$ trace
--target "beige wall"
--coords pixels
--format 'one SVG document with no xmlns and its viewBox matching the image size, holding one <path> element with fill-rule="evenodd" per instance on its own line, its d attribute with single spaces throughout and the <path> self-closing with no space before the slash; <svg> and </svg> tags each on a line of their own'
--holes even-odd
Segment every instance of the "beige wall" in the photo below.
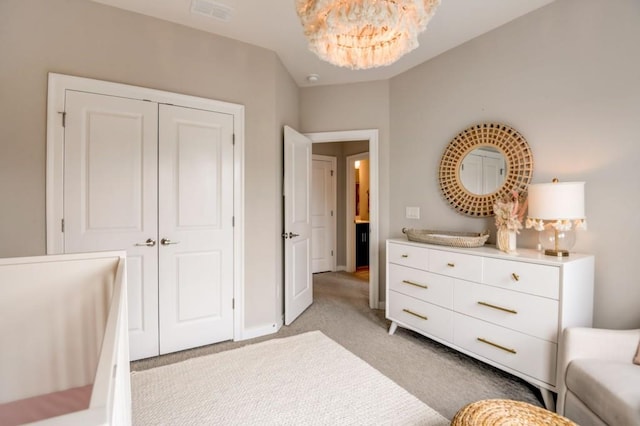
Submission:
<svg viewBox="0 0 640 426">
<path fill-rule="evenodd" d="M 0 257 L 39 255 L 45 252 L 45 144 L 47 72 L 55 72 L 117 82 L 221 100 L 245 105 L 245 262 L 245 327 L 259 329 L 271 328 L 281 317 L 281 306 L 277 301 L 281 287 L 282 262 L 279 248 L 282 211 L 281 202 L 281 123 L 298 126 L 297 88 L 273 52 L 185 27 L 83 0 L 1 0 L 0 6 L 0 194 L 2 217 L 0 224 Z"/>
<path fill-rule="evenodd" d="M 380 259 L 379 265 L 380 297 L 384 297 L 385 266 L 384 261 L 386 255 L 385 242 L 389 235 L 389 155 L 390 149 L 389 100 L 389 80 L 363 83 L 341 85 L 300 88 L 300 109 L 301 131 L 306 132 L 337 131 L 368 129 L 379 129 L 379 247 Z"/>
<path fill-rule="evenodd" d="M 358 171 L 359 186 L 358 191 L 359 209 L 358 209 L 360 220 L 367 221 L 369 220 L 369 160 L 361 160 Z"/>
<path fill-rule="evenodd" d="M 472 124 L 497 121 L 512 125 L 527 139 L 533 152 L 535 164 L 533 182 L 548 182 L 556 176 L 563 181 L 586 181 L 586 211 L 589 229 L 579 233 L 575 250 L 596 255 L 595 325 L 603 327 L 640 327 L 640 264 L 637 260 L 640 237 L 640 196 L 637 164 L 640 157 L 639 123 L 640 117 L 640 1 L 558 0 L 552 4 L 482 36 L 396 77 L 391 80 L 390 227 L 392 236 L 401 236 L 400 229 L 404 226 L 438 229 L 478 231 L 493 226 L 492 220 L 467 218 L 454 212 L 442 199 L 436 179 L 439 160 L 447 143 L 459 132 Z M 519 245 L 533 247 L 538 236 L 530 229 L 519 236 Z M 403 217 L 405 206 L 421 206 L 421 220 L 408 220 Z"/>
<path fill-rule="evenodd" d="M 0 136 L 0 257 L 43 254 L 44 250 L 45 125 L 47 72 L 56 72 L 155 88 L 238 103 L 246 106 L 245 200 L 246 224 L 246 327 L 264 329 L 280 319 L 282 301 L 281 208 L 282 123 L 304 132 L 365 129 L 380 130 L 380 292 L 384 298 L 384 239 L 400 235 L 402 226 L 478 231 L 492 226 L 492 221 L 462 217 L 444 204 L 436 182 L 438 162 L 446 144 L 466 126 L 486 121 L 501 121 L 518 129 L 528 140 L 535 157 L 534 182 L 545 182 L 556 176 L 563 180 L 586 180 L 589 230 L 578 235 L 577 249 L 597 255 L 595 321 L 599 327 L 639 327 L 640 264 L 635 262 L 640 223 L 635 215 L 640 209 L 635 164 L 640 153 L 637 119 L 640 114 L 640 55 L 636 55 L 640 31 L 640 1 L 560 0 L 387 81 L 297 89 L 273 52 L 180 26 L 82 0 L 0 0 Z M 403 218 L 405 206 L 421 206 L 422 219 L 410 221 Z M 528 230 L 519 237 L 521 246 L 533 246 L 536 234 Z"/>
</svg>

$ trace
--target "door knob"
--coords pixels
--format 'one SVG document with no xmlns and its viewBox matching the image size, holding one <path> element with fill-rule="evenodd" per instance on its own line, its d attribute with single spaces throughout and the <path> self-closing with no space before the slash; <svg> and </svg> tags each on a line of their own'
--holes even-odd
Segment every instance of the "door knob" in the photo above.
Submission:
<svg viewBox="0 0 640 426">
<path fill-rule="evenodd" d="M 156 241 L 150 238 L 143 243 L 136 243 L 135 246 L 146 246 L 151 247 L 155 246 L 156 242 Z"/>
<path fill-rule="evenodd" d="M 289 232 L 289 238 L 291 238 L 299 236 L 300 235 L 295 233 Z"/>
<path fill-rule="evenodd" d="M 161 240 L 161 244 L 165 246 L 170 245 L 178 244 L 181 242 L 177 241 L 171 241 L 171 240 L 166 238 L 162 238 Z"/>
</svg>

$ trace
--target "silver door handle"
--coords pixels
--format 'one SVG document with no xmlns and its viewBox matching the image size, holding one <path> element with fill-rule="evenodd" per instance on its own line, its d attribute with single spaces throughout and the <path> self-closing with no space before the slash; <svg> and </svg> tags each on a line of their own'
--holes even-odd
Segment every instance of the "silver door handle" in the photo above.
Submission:
<svg viewBox="0 0 640 426">
<path fill-rule="evenodd" d="M 151 247 L 155 246 L 156 242 L 156 241 L 150 238 L 143 243 L 136 243 L 135 246 L 146 246 Z"/>
<path fill-rule="evenodd" d="M 181 242 L 177 241 L 171 241 L 171 240 L 166 238 L 162 238 L 161 240 L 161 244 L 165 246 L 170 245 L 178 244 Z"/>
<path fill-rule="evenodd" d="M 290 232 L 289 233 L 289 238 L 291 238 L 299 236 L 301 234 L 297 234 Z"/>
</svg>

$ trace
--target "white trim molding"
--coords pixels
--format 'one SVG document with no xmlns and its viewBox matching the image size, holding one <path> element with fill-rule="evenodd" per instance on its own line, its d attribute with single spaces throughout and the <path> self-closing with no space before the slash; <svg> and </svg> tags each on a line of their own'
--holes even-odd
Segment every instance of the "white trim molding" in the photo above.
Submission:
<svg viewBox="0 0 640 426">
<path fill-rule="evenodd" d="M 370 180 L 370 245 L 369 250 L 370 268 L 369 273 L 370 277 L 369 284 L 369 304 L 371 309 L 378 309 L 380 305 L 379 294 L 379 230 L 380 226 L 379 219 L 379 133 L 378 129 L 366 129 L 362 130 L 355 130 L 309 133 L 304 134 L 315 143 L 342 142 L 369 140 Z"/>
</svg>

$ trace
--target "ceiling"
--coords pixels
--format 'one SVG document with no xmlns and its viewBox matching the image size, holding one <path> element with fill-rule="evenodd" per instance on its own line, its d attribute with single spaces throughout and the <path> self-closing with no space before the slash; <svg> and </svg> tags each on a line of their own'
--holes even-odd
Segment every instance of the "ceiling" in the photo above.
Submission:
<svg viewBox="0 0 640 426">
<path fill-rule="evenodd" d="M 232 11 L 231 19 L 227 22 L 190 13 L 192 0 L 92 0 L 100 3 L 169 21 L 262 47 L 276 52 L 284 65 L 299 86 L 326 85 L 388 79 L 465 42 L 556 0 L 443 0 L 427 28 L 419 37 L 420 46 L 392 65 L 366 70 L 352 70 L 335 66 L 322 61 L 309 51 L 295 9 L 294 0 L 208 0 L 231 7 Z M 319 79 L 315 84 L 306 80 L 309 74 L 317 74 Z"/>
</svg>

